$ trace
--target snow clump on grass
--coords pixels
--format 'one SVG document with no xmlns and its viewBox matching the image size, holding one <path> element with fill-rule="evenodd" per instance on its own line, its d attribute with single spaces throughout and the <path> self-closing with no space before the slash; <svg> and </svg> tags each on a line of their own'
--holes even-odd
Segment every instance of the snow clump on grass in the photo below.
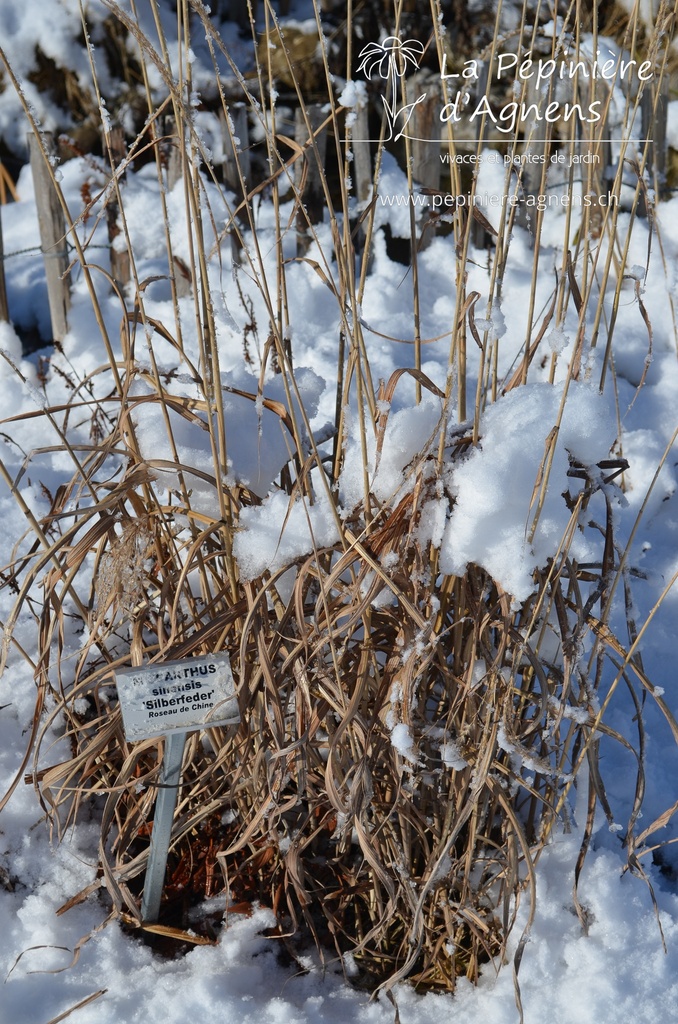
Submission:
<svg viewBox="0 0 678 1024">
<path fill-rule="evenodd" d="M 444 533 L 441 549 L 441 569 L 449 575 L 462 575 L 468 563 L 480 564 L 518 602 L 526 600 L 534 587 L 532 573 L 556 554 L 569 524 L 570 512 L 562 496 L 568 489 L 568 471 L 571 459 L 590 467 L 607 457 L 616 432 L 609 401 L 587 385 L 572 382 L 568 392 L 552 458 L 546 495 L 532 543 L 527 535 L 536 510 L 535 483 L 539 479 L 563 397 L 563 388 L 546 384 L 527 385 L 513 391 L 488 408 L 481 421 L 481 441 L 465 461 L 455 465 L 451 472 L 451 486 L 456 499 Z M 589 560 L 597 556 L 588 538 L 578 531 L 573 537 L 570 554 L 578 560 Z"/>
</svg>

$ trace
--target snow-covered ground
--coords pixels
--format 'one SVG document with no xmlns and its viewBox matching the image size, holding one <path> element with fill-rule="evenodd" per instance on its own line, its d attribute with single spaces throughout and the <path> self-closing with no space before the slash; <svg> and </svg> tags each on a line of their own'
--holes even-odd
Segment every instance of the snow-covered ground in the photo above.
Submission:
<svg viewBox="0 0 678 1024">
<path fill-rule="evenodd" d="M 482 422 L 484 445 L 451 474 L 456 507 L 431 509 L 426 538 L 440 546 L 443 571 L 461 571 L 469 559 L 484 565 L 518 600 L 529 591 L 530 571 L 554 552 L 569 515 L 561 499 L 569 452 L 590 464 L 607 457 L 616 438 L 630 466 L 615 508 L 617 536 L 623 546 L 633 533 L 630 562 L 640 573 L 633 586 L 640 628 L 678 569 L 677 450 L 672 447 L 656 480 L 656 471 L 678 427 L 678 351 L 672 301 L 678 284 L 678 197 L 658 204 L 655 222 L 635 220 L 615 334 L 616 401 L 597 390 L 603 351 L 591 352 L 583 382 L 571 385 L 548 496 L 533 545 L 525 541 L 533 484 L 562 395 L 565 366 L 575 343 L 576 321 L 571 312 L 549 347 L 562 357 L 554 386 L 547 384 L 549 365 L 530 367 L 530 384 L 495 403 Z M 275 944 L 260 933 L 273 923 L 268 909 L 229 918 L 216 946 L 199 946 L 177 959 L 164 959 L 107 918 L 97 893 L 60 916 L 57 910 L 94 879 L 97 862 L 98 822 L 81 820 L 53 845 L 33 788 L 20 779 L 0 818 L 1 1024 L 46 1024 L 66 1016 L 79 1024 L 182 1023 L 189 1019 L 298 1024 L 394 1021 L 394 1005 L 350 988 L 339 971 L 323 973 L 309 949 L 306 973 L 295 972 L 278 959 Z M 645 857 L 656 900 L 656 912 L 646 883 L 626 871 L 619 831 L 600 815 L 578 890 L 590 924 L 584 936 L 571 894 L 582 828 L 576 816 L 570 832 L 556 833 L 538 863 L 537 907 L 518 977 L 526 1023 L 678 1022 L 678 858 L 665 848 L 663 873 Z M 84 282 L 75 271 L 69 334 L 45 378 L 40 352 L 23 359 L 19 338 L 8 324 L 0 328 L 0 456 L 13 480 L 35 449 L 18 489 L 37 517 L 49 511 L 49 496 L 72 472 L 62 452 L 52 453 L 43 418 L 27 415 L 70 400 L 69 378 L 81 380 L 106 361 Z M 245 577 L 309 551 L 308 518 L 289 513 L 287 501 L 267 492 L 288 455 L 279 427 L 251 404 L 234 396 L 226 411 L 233 474 L 266 500 L 244 517 L 236 551 Z M 316 431 L 334 417 L 337 315 L 323 279 L 306 263 L 288 266 L 291 335 L 300 388 Z M 18 183 L 19 201 L 1 209 L 10 314 L 18 329 L 50 332 L 30 169 L 24 168 Z M 389 259 L 384 235 L 378 233 L 362 309 L 374 381 L 413 361 L 412 348 L 383 339 L 412 335 L 412 289 L 405 268 Z M 513 1024 L 518 1020 L 511 964 L 486 966 L 477 987 L 461 980 L 455 996 L 417 995 L 403 984 L 394 993 L 402 1023 Z M 21 763 L 34 710 L 35 686 L 29 662 L 13 648 L 0 687 L 0 795 L 31 766 Z M 374 487 L 386 499 L 401 486 L 403 468 L 434 430 L 440 407 L 431 395 L 415 410 L 410 383 L 400 385 Z M 532 255 L 525 232 L 515 227 L 501 305 L 487 313 L 507 372 L 524 343 Z M 125 208 L 141 277 L 165 274 L 165 241 L 154 169 L 147 167 L 126 180 Z M 645 793 L 641 830 L 678 801 L 678 752 L 660 706 L 646 701 Z M 453 241 L 438 237 L 418 256 L 423 337 L 436 338 L 448 331 L 455 307 Z M 249 314 L 238 297 L 249 282 L 213 268 L 222 366 L 231 385 L 256 391 L 243 366 L 242 328 Z M 678 592 L 670 589 L 641 639 L 644 669 L 674 715 L 678 713 L 674 666 Z M 45 19 L 32 3 L 0 9 L 5 33 L 12 33 L 19 72 L 29 65 L 28 41 L 39 22 L 46 53 L 73 49 L 56 6 Z M 602 749 L 606 784 L 614 820 L 624 827 L 633 802 L 634 755 L 615 742 Z M 13 497 L 1 486 L 0 566 L 26 547 L 26 521 Z M 547 210 L 544 228 L 543 288 L 535 309 L 545 303 L 560 262 L 564 209 Z M 72 160 L 59 173 L 73 213 L 79 212 L 85 182 L 94 190 L 104 180 L 90 161 Z M 423 370 L 438 387 L 445 388 L 450 337 L 424 346 Z M 138 422 L 142 449 L 149 459 L 169 458 L 163 424 L 150 418 Z M 275 225 L 272 207 L 261 204 L 257 231 L 266 264 L 274 281 Z M 605 720 L 621 734 L 633 738 L 635 708 L 620 690 Z M 181 185 L 168 198 L 177 253 L 189 259 Z M 162 323 L 173 318 L 166 282 L 157 281 L 145 293 L 146 311 Z M 37 623 L 27 611 L 15 627 L 14 640 L 36 661 Z M 487 254 L 478 250 L 469 264 L 468 290 L 488 294 Z M 313 528 L 320 543 L 332 543 L 334 526 L 321 501 L 313 509 Z M 409 234 L 409 213 L 383 207 L 378 216 L 394 233 Z M 101 286 L 101 299 L 111 338 L 117 338 L 121 307 Z M 179 438 L 195 468 L 212 463 L 188 429 Z M 349 457 L 340 497 L 347 508 L 362 486 Z M 503 192 L 503 168 L 488 162 L 480 172 L 483 189 Z M 385 194 L 405 189 L 403 173 L 387 158 L 382 181 Z M 176 367 L 176 351 L 155 334 L 153 351 L 161 367 Z M 89 241 L 92 259 L 107 260 L 104 226 Z M 652 359 L 640 391 L 649 346 L 639 295 L 652 323 Z M 6 623 L 15 597 L 6 586 L 0 593 L 0 621 Z M 676 840 L 678 832 L 670 819 L 653 841 Z M 0 103 L 4 131 L 15 117 L 3 93 Z M 215 499 L 207 486 L 194 500 L 209 511 Z M 185 345 L 191 350 L 191 300 L 185 309 Z M 254 288 L 248 291 L 262 325 L 267 317 Z M 267 383 L 266 398 L 284 400 L 276 380 Z M 329 227 L 318 230 L 325 253 L 333 250 Z M 515 950 L 527 908 L 522 906 L 511 944 Z M 89 424 L 72 421 L 73 437 L 88 436 Z M 176 391 L 191 396 L 193 383 L 178 376 Z M 578 557 L 596 556 L 583 536 Z M 221 208 L 219 195 L 207 186 L 213 211 Z M 347 445 L 359 444 L 349 418 Z"/>
</svg>

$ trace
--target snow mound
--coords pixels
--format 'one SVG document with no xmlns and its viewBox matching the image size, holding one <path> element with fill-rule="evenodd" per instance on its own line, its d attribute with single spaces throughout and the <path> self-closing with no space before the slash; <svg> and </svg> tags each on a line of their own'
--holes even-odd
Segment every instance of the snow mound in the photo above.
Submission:
<svg viewBox="0 0 678 1024">
<path fill-rule="evenodd" d="M 442 537 L 440 565 L 444 574 L 462 575 L 468 563 L 480 564 L 518 603 L 526 599 L 533 589 L 532 572 L 556 554 L 571 517 L 562 494 L 573 484 L 568 478 L 569 456 L 589 467 L 607 456 L 617 433 L 608 400 L 586 384 L 570 383 L 558 432 L 542 512 L 531 544 L 528 537 L 538 502 L 533 498 L 552 430 L 557 425 L 564 387 L 538 383 L 516 389 L 488 408 L 481 421 L 481 442 L 463 463 L 452 467 L 450 484 L 456 500 Z M 590 560 L 596 553 L 582 533 L 576 530 L 570 551 L 578 560 Z"/>
</svg>

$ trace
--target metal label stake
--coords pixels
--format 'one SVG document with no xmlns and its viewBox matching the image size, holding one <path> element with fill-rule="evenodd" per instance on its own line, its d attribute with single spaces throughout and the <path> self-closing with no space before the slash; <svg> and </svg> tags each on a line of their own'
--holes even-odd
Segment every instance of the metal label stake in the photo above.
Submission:
<svg viewBox="0 0 678 1024">
<path fill-rule="evenodd" d="M 173 818 L 177 803 L 181 774 L 181 769 L 187 734 L 183 732 L 172 732 L 165 735 L 165 746 L 159 781 L 159 791 L 156 801 L 148 863 L 145 879 L 141 911 L 142 923 L 155 923 L 158 918 L 170 844 Z"/>
<path fill-rule="evenodd" d="M 172 823 L 181 781 L 181 771 L 187 732 L 235 723 L 240 720 L 230 662 L 226 652 L 216 655 L 171 662 L 155 663 L 146 667 L 125 669 L 115 673 L 126 739 L 131 741 L 164 736 L 164 747 L 141 910 L 142 923 L 154 923 L 158 920 L 172 829 Z"/>
</svg>

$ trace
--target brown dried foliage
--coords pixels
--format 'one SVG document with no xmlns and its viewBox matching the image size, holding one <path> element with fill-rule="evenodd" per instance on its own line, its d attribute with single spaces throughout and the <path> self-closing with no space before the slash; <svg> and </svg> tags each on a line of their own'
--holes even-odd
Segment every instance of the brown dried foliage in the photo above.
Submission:
<svg viewBox="0 0 678 1024">
<path fill-rule="evenodd" d="M 459 579 L 436 575 L 434 552 L 420 548 L 415 529 L 423 500 L 433 484 L 427 457 L 414 467 L 411 489 L 398 504 L 366 519 L 358 508 L 345 528 L 343 545 L 319 550 L 291 567 L 295 584 L 280 587 L 283 571 L 231 588 L 225 523 L 195 514 L 176 492 L 159 497 L 149 464 L 129 463 L 121 479 L 106 476 L 101 455 L 89 480 L 99 499 L 63 513 L 66 498 L 84 490 L 76 476 L 40 527 L 57 538 L 29 576 L 44 573 L 37 676 L 40 709 L 51 708 L 37 726 L 31 780 L 57 834 L 62 834 L 88 806 L 101 815 L 100 876 L 116 913 L 137 924 L 162 746 L 160 739 L 129 744 L 124 737 L 114 686 L 115 667 L 228 650 L 236 677 L 241 724 L 188 738 L 161 920 L 180 929 L 192 905 L 219 892 L 236 913 L 258 901 L 275 909 L 281 938 L 312 934 L 325 960 L 351 951 L 370 989 L 408 977 L 420 986 L 452 989 L 459 974 L 476 980 L 481 963 L 503 956 L 522 893 L 534 900 L 533 863 L 557 822 L 568 821 L 568 792 L 581 754 L 596 763 L 596 677 L 588 678 L 574 654 L 591 628 L 601 656 L 612 642 L 582 600 L 578 581 L 593 574 L 570 563 L 566 552 L 535 580 L 535 595 L 517 611 L 484 571 L 472 566 Z M 573 465 L 572 516 L 581 517 L 601 478 Z M 52 724 L 64 720 L 71 756 L 43 769 Z M 122 408 L 118 427 L 103 446 L 116 466 L 129 416 Z M 86 640 L 73 646 L 66 617 L 80 618 Z M 234 512 L 253 496 L 235 488 L 227 498 Z M 468 448 L 469 438 L 461 435 L 446 454 L 453 461 Z M 600 566 L 600 600 L 612 567 Z M 177 403 L 165 391 L 153 400 Z"/>
</svg>

